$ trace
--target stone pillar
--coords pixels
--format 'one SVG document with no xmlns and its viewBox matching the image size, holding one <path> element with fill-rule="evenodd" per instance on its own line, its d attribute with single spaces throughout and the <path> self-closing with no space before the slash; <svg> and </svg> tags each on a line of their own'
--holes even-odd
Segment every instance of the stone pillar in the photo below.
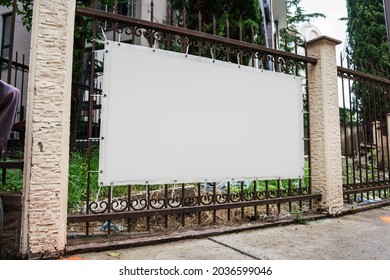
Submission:
<svg viewBox="0 0 390 280">
<path fill-rule="evenodd" d="M 67 201 L 69 150 L 69 134 L 73 41 L 75 14 L 75 0 L 35 0 L 34 4 L 29 67 L 29 85 L 27 106 L 24 175 L 23 208 L 21 246 L 21 255 L 26 258 L 51 258 L 63 254 L 66 245 Z"/>
<path fill-rule="evenodd" d="M 342 173 L 340 130 L 338 92 L 338 84 L 336 56 L 335 46 L 342 42 L 325 36 L 322 36 L 307 42 L 307 56 L 319 59 L 316 65 L 308 65 L 309 114 L 310 128 L 311 174 L 312 193 L 322 193 L 322 200 L 315 207 L 322 209 L 331 215 L 336 215 L 342 210 L 343 204 Z"/>
</svg>

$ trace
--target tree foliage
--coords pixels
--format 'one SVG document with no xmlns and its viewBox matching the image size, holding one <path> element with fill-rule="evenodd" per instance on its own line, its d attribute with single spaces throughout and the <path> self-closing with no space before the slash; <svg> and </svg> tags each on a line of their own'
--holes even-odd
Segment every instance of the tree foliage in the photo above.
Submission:
<svg viewBox="0 0 390 280">
<path fill-rule="evenodd" d="M 316 12 L 314 13 L 306 13 L 306 11 L 300 6 L 302 0 L 287 0 L 286 2 L 287 14 L 287 29 L 290 33 L 294 34 L 299 32 L 297 30 L 300 23 L 309 22 L 314 19 L 319 18 L 323 18 L 327 17 L 324 14 Z"/>
<path fill-rule="evenodd" d="M 383 0 L 347 0 L 346 3 L 348 18 L 344 19 L 346 21 L 348 37 L 346 52 L 349 66 L 362 72 L 368 73 L 376 76 L 388 78 L 389 68 L 390 64 L 389 51 L 383 3 Z M 381 85 L 373 86 L 368 83 L 364 80 L 359 80 L 351 85 L 351 94 L 355 101 L 352 107 L 352 114 L 358 114 L 359 122 L 364 123 L 369 127 L 372 121 L 384 120 L 390 109 L 388 102 L 383 102 L 387 89 Z"/>
<path fill-rule="evenodd" d="M 240 1 L 242 0 L 171 0 L 173 8 L 178 11 L 182 17 L 181 11 L 185 8 L 187 15 L 187 23 L 189 29 L 199 30 L 198 23 L 200 14 L 202 18 L 202 32 L 213 33 L 213 15 L 215 15 L 216 25 L 216 35 L 223 36 L 227 36 L 226 24 L 226 20 L 229 20 L 229 37 L 235 39 L 239 39 L 239 25 L 241 22 L 242 28 L 242 39 L 247 42 L 251 42 L 251 27 L 255 32 L 255 43 L 260 45 L 264 44 L 263 16 L 260 9 L 258 0 Z M 293 52 L 296 44 L 303 43 L 303 39 L 298 32 L 298 28 L 300 24 L 307 22 L 320 17 L 325 18 L 325 15 L 321 13 L 307 13 L 301 6 L 301 0 L 286 0 L 287 28 L 280 30 L 280 47 L 286 51 Z"/>
<path fill-rule="evenodd" d="M 382 67 L 390 67 L 389 50 L 386 29 L 383 2 L 382 0 L 347 0 L 346 3 L 347 7 L 348 17 L 346 20 L 347 24 L 348 39 L 347 54 L 351 62 L 362 70 L 368 71 L 364 65 L 369 62 L 371 64 Z"/>
<path fill-rule="evenodd" d="M 18 15 L 21 15 L 23 25 L 24 25 L 29 32 L 31 30 L 32 18 L 32 9 L 34 0 L 23 0 L 21 1 L 16 1 L 18 2 L 17 9 L 16 11 Z M 0 0 L 0 6 L 4 6 L 10 8 L 12 8 L 14 0 Z"/>
<path fill-rule="evenodd" d="M 319 18 L 325 18 L 326 16 L 321 13 L 307 13 L 301 6 L 301 0 L 286 0 L 287 18 L 287 27 L 281 30 L 280 34 L 281 40 L 281 48 L 292 53 L 295 43 L 303 43 L 303 37 L 299 34 L 298 29 L 299 25 L 306 22 L 309 22 L 314 19 Z"/>
<path fill-rule="evenodd" d="M 173 8 L 181 13 L 185 8 L 187 15 L 187 24 L 189 29 L 195 30 L 199 30 L 198 21 L 199 23 L 199 15 L 201 15 L 202 25 L 202 32 L 213 33 L 213 16 L 215 16 L 216 24 L 216 35 L 222 36 L 226 36 L 227 34 L 226 22 L 229 21 L 229 37 L 235 39 L 239 39 L 239 24 L 242 24 L 242 39 L 247 42 L 251 42 L 251 28 L 254 27 L 254 33 L 259 43 L 262 39 L 261 33 L 262 19 L 260 12 L 259 4 L 258 0 L 249 0 L 245 1 L 237 0 L 172 0 L 171 3 Z"/>
</svg>

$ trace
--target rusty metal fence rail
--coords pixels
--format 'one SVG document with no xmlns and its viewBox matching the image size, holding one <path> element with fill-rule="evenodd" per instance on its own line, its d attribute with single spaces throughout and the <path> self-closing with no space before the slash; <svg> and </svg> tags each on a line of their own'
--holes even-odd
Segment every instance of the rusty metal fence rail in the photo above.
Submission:
<svg viewBox="0 0 390 280">
<path fill-rule="evenodd" d="M 86 200 L 79 209 L 68 216 L 68 231 L 70 235 L 80 233 L 87 235 L 98 233 L 128 232 L 133 233 L 156 232 L 181 228 L 195 228 L 240 222 L 271 220 L 287 216 L 298 215 L 312 211 L 312 202 L 321 198 L 320 194 L 312 194 L 310 180 L 310 152 L 306 155 L 305 177 L 286 180 L 249 181 L 202 183 L 173 185 L 123 186 L 99 187 L 93 161 L 97 154 L 96 148 L 98 140 L 96 135 L 100 121 L 100 106 L 99 75 L 95 71 L 100 63 L 98 50 L 102 48 L 99 39 L 103 36 L 124 42 L 202 56 L 305 77 L 307 63 L 315 64 L 316 60 L 297 53 L 298 45 L 295 46 L 296 53 L 291 53 L 256 45 L 254 35 L 251 42 L 217 36 L 215 27 L 212 34 L 186 29 L 185 16 L 180 26 L 167 25 L 149 21 L 88 8 L 77 7 L 77 16 L 91 18 L 93 37 L 89 46 L 90 63 L 88 67 L 90 71 L 86 80 L 87 94 L 82 101 L 87 102 L 88 113 L 83 116 L 88 122 L 87 126 L 88 136 L 87 140 L 88 166 L 86 193 Z M 308 127 L 308 115 L 307 88 L 303 85 L 305 120 L 305 126 Z M 304 141 L 309 141 L 307 134 Z M 131 89 L 131 80 L 128 87 Z"/>
<path fill-rule="evenodd" d="M 341 87 L 340 96 L 340 119 L 342 134 L 347 135 L 349 131 L 354 131 L 354 135 L 343 140 L 343 185 L 344 201 L 349 204 L 358 203 L 369 203 L 388 198 L 390 189 L 389 166 L 390 168 L 389 151 L 389 142 L 388 131 L 390 107 L 390 80 L 382 77 L 388 77 L 388 73 L 385 69 L 381 69 L 368 65 L 361 71 L 354 65 L 348 61 L 341 62 L 347 65 L 337 67 Z"/>
</svg>

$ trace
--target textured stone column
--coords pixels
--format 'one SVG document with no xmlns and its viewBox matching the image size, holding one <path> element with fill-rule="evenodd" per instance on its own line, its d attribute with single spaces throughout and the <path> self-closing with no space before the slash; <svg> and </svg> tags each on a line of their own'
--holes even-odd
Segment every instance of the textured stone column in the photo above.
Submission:
<svg viewBox="0 0 390 280">
<path fill-rule="evenodd" d="M 66 239 L 67 201 L 69 146 L 69 131 L 73 41 L 75 15 L 75 0 L 35 0 L 34 5 L 30 57 L 29 85 L 27 107 L 25 156 L 24 175 L 24 190 L 21 247 L 22 256 L 28 258 L 45 258 L 60 255 L 65 251 Z"/>
<path fill-rule="evenodd" d="M 314 206 L 320 208 L 332 215 L 336 215 L 342 210 L 343 204 L 342 175 L 340 131 L 337 70 L 335 46 L 342 42 L 325 36 L 323 36 L 307 42 L 307 56 L 318 59 L 317 65 L 308 65 L 309 110 L 310 130 L 310 138 L 312 189 L 312 193 L 322 193 L 322 199 L 320 203 Z"/>
</svg>

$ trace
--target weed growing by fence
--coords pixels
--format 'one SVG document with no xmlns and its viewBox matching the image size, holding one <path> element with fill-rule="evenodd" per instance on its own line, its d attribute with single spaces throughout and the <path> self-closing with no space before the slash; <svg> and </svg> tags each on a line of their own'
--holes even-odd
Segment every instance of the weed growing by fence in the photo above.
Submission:
<svg viewBox="0 0 390 280">
<path fill-rule="evenodd" d="M 5 185 L 0 186 L 0 190 L 8 192 L 13 191 L 19 192 L 22 191 L 23 185 L 23 171 L 18 169 L 7 169 L 6 174 Z M 3 174 L 1 171 L 0 178 L 1 183 L 3 180 Z"/>
<path fill-rule="evenodd" d="M 78 208 L 80 204 L 85 203 L 87 186 L 88 166 L 88 156 L 86 152 L 76 152 L 71 153 L 69 165 L 69 169 L 68 198 L 68 209 L 73 211 Z M 21 192 L 23 189 L 23 171 L 18 169 L 6 169 L 6 175 L 5 184 L 0 187 L 0 190 L 5 191 L 14 191 Z M 99 156 L 97 150 L 93 150 L 91 158 L 91 170 L 98 170 L 98 160 Z M 97 193 L 98 190 L 97 183 L 97 173 L 91 173 L 91 181 L 96 183 L 96 184 L 91 184 L 91 193 Z M 0 181 L 3 182 L 3 173 L 0 171 Z"/>
<path fill-rule="evenodd" d="M 82 206 L 86 199 L 87 195 L 88 166 L 88 153 L 76 151 L 71 153 L 69 165 L 68 200 L 68 210 L 73 211 L 78 208 Z M 97 150 L 93 150 L 91 154 L 90 170 L 98 170 L 99 155 Z M 91 184 L 91 192 L 95 193 L 98 191 L 97 180 L 98 182 L 98 173 L 90 173 L 91 178 L 91 182 L 96 182 L 95 184 Z"/>
</svg>

